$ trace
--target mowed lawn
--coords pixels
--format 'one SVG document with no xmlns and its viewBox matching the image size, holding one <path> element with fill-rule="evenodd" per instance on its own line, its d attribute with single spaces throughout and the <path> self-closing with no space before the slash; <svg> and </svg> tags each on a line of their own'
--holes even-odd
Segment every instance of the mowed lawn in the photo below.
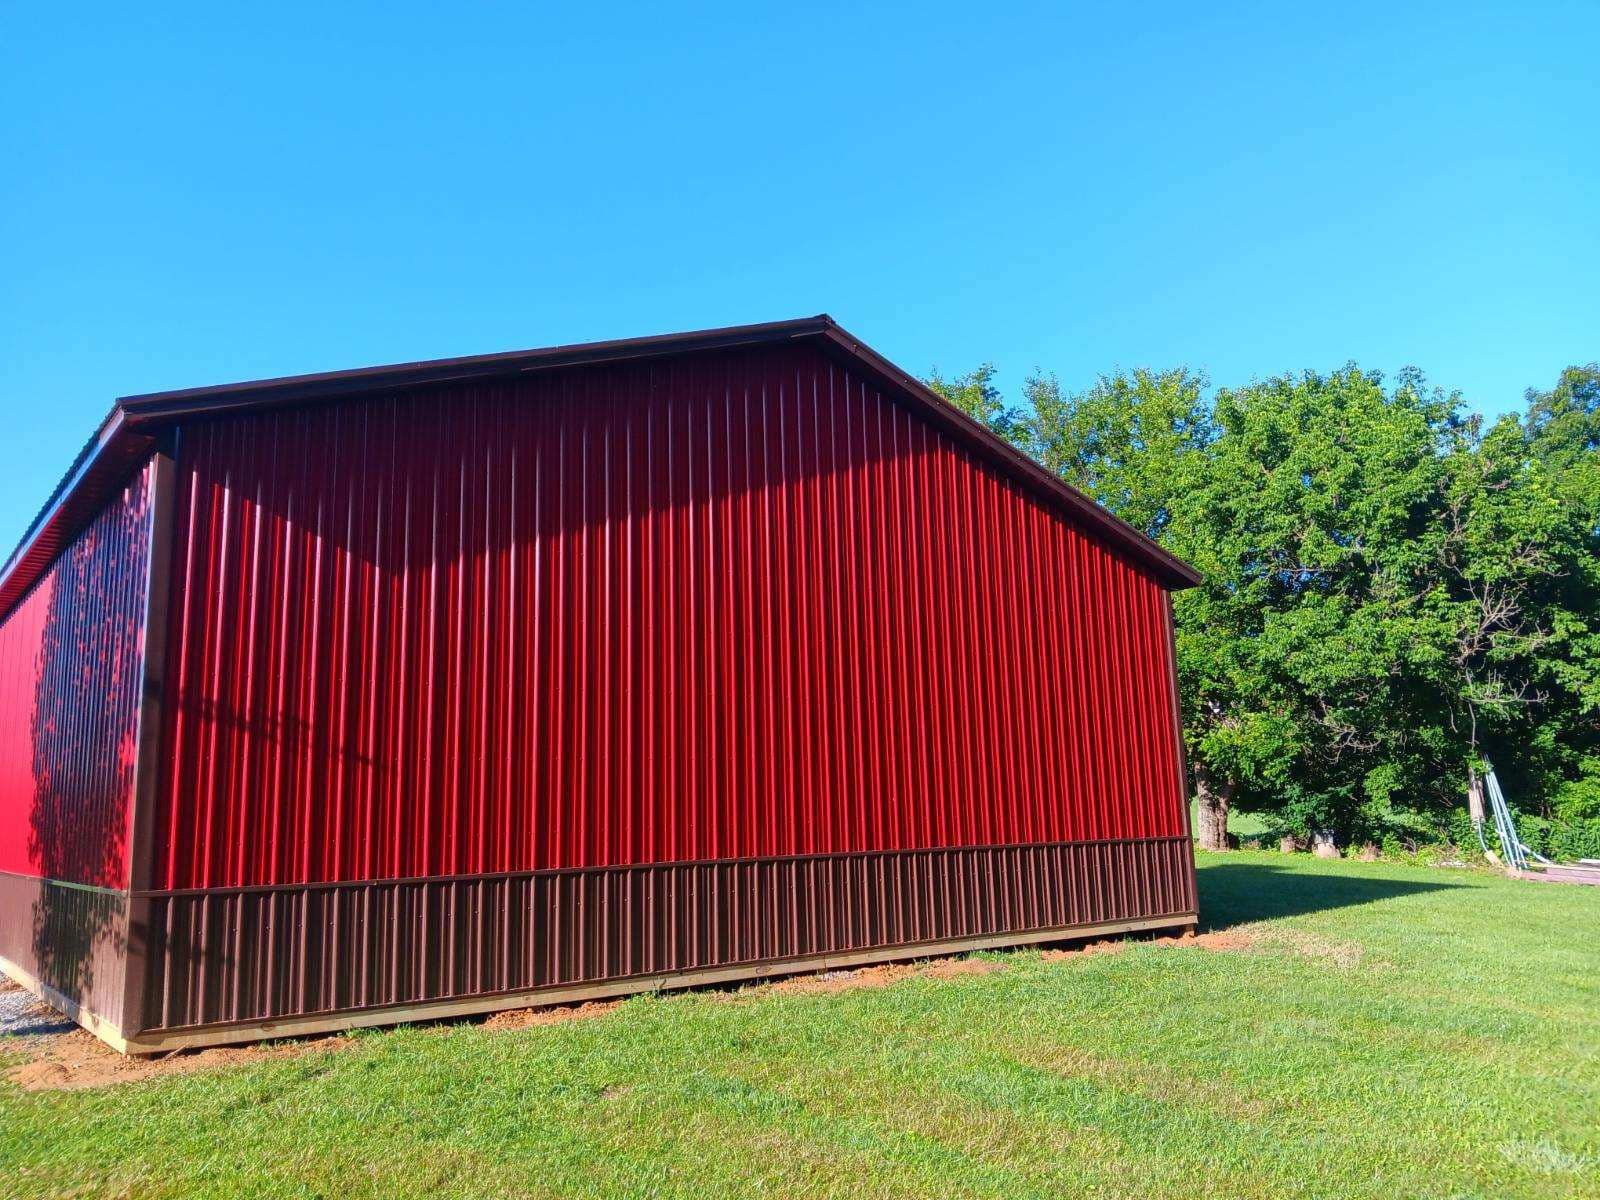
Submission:
<svg viewBox="0 0 1600 1200">
<path fill-rule="evenodd" d="M 471 1024 L 361 1034 L 339 1052 L 311 1052 L 91 1090 L 27 1092 L 0 1082 L 0 1195 L 645 1196 L 1383 1196 L 1600 1196 L 1600 889 L 1518 883 L 1474 872 L 1236 853 L 1200 857 L 1204 938 L 1185 944 L 1136 943 L 1116 953 L 983 955 L 983 966 L 915 972 L 886 986 L 760 988 L 632 999 L 595 1018 L 504 1031 Z"/>
</svg>

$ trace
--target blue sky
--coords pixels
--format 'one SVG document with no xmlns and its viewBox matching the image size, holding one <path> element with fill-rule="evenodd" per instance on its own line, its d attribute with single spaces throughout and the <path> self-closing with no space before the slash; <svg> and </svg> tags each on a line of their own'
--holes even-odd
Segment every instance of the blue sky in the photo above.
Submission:
<svg viewBox="0 0 1600 1200">
<path fill-rule="evenodd" d="M 1600 356 L 1600 4 L 1289 6 L 846 5 L 712 6 L 304 4 L 32 7 L 11 9 L 0 48 L 0 396 L 9 437 L 0 440 L 0 541 L 8 548 L 116 394 L 827 312 L 907 369 L 959 371 L 991 358 L 1010 391 L 1036 366 L 1079 388 L 1116 366 L 1191 364 L 1222 385 L 1299 368 L 1418 366 L 1482 411 L 1501 412 L 1570 363 Z"/>
</svg>

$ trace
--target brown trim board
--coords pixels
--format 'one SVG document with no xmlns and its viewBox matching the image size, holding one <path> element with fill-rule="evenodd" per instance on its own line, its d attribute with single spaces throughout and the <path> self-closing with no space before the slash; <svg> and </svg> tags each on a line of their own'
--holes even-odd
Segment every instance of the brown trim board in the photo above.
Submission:
<svg viewBox="0 0 1600 1200">
<path fill-rule="evenodd" d="M 666 973 L 377 1008 L 344 1010 L 284 1019 L 180 1029 L 121 1038 L 116 1048 L 130 1054 L 154 1054 L 178 1049 L 217 1046 L 273 1038 L 287 1038 L 420 1021 L 434 1021 L 489 1014 L 523 1007 L 550 1006 L 664 990 L 680 989 L 970 952 L 1166 929 L 1192 929 L 1197 919 L 1193 912 L 1156 917 L 901 945 L 858 951 Z"/>
<path fill-rule="evenodd" d="M 130 1036 L 199 1026 L 258 1025 L 341 1011 L 387 1009 L 579 986 L 869 952 L 895 956 L 910 947 L 989 937 L 1022 937 L 1131 920 L 1192 918 L 1192 849 L 1186 839 L 962 849 L 878 855 L 825 855 L 783 860 L 739 860 L 470 879 L 431 879 L 283 890 L 200 893 L 149 897 L 150 957 L 145 979 L 144 1024 Z"/>
</svg>

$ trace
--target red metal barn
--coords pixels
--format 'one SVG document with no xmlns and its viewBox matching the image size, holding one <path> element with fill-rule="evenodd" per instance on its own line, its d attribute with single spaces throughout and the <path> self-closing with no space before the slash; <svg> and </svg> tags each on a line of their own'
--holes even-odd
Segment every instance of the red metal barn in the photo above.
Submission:
<svg viewBox="0 0 1600 1200">
<path fill-rule="evenodd" d="M 0 576 L 0 951 L 6 970 L 127 1051 L 225 1042 L 1000 945 L 1192 924 L 1196 905 L 1174 684 L 1169 591 L 1196 582 L 1192 570 L 961 416 L 824 316 L 790 322 L 123 398 Z"/>
</svg>

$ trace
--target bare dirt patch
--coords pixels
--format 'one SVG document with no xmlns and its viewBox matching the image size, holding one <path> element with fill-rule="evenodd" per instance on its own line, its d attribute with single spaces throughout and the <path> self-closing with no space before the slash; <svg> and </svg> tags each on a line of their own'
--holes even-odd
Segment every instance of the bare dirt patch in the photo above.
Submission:
<svg viewBox="0 0 1600 1200">
<path fill-rule="evenodd" d="M 1119 954 L 1138 944 L 1191 946 L 1200 945 L 1212 948 L 1237 948 L 1230 945 L 1222 945 L 1217 934 L 1196 936 L 1192 928 L 1175 935 L 1143 936 L 1136 934 L 1068 945 L 1042 950 L 1041 957 L 1047 961 L 1069 961 L 1100 954 Z"/>
<path fill-rule="evenodd" d="M 1301 957 L 1317 960 L 1339 968 L 1350 968 L 1360 964 L 1364 956 L 1364 948 L 1358 943 L 1341 941 L 1306 931 L 1286 928 L 1279 930 L 1269 944 L 1281 945 Z"/>
<path fill-rule="evenodd" d="M 762 986 L 764 991 L 797 994 L 826 994 L 866 988 L 884 988 L 910 978 L 951 978 L 987 974 L 1002 969 L 1004 964 L 997 960 L 974 958 L 945 958 L 920 962 L 883 964 L 854 969 L 793 976 Z"/>
<path fill-rule="evenodd" d="M 1213 931 L 1200 934 L 1182 944 L 1186 944 L 1209 950 L 1241 952 L 1255 949 L 1259 944 L 1259 938 L 1253 931 L 1242 928 Z M 1166 939 L 1174 944 L 1179 944 L 1176 939 Z"/>
<path fill-rule="evenodd" d="M 75 1090 L 162 1078 L 171 1075 L 336 1052 L 354 1045 L 352 1038 L 342 1035 L 272 1044 L 173 1052 L 163 1056 L 134 1057 L 118 1054 L 85 1031 L 78 1029 L 58 1035 L 18 1039 L 15 1045 L 5 1047 L 29 1056 L 29 1060 L 8 1069 L 4 1078 L 25 1090 Z"/>
<path fill-rule="evenodd" d="M 482 1022 L 482 1028 L 494 1031 L 513 1030 L 566 1023 L 570 1021 L 590 1019 L 608 1014 L 621 1006 L 622 1000 L 598 1002 L 587 1002 L 575 1005 L 515 1009 L 494 1013 Z"/>
<path fill-rule="evenodd" d="M 1047 961 L 1073 960 L 1088 955 L 1122 953 L 1130 943 L 1124 939 L 1107 939 L 1073 946 L 1047 949 L 1041 952 L 1041 957 Z"/>
<path fill-rule="evenodd" d="M 1286 951 L 1299 957 L 1317 961 L 1342 969 L 1353 967 L 1361 963 L 1365 949 L 1358 943 L 1341 941 L 1308 931 L 1291 927 L 1244 925 L 1200 934 L 1188 943 L 1208 950 L 1239 952 Z"/>
<path fill-rule="evenodd" d="M 922 964 L 916 974 L 937 978 L 947 978 L 964 976 L 989 974 L 1003 969 L 1005 963 L 994 959 L 967 958 L 936 959 Z"/>
</svg>

